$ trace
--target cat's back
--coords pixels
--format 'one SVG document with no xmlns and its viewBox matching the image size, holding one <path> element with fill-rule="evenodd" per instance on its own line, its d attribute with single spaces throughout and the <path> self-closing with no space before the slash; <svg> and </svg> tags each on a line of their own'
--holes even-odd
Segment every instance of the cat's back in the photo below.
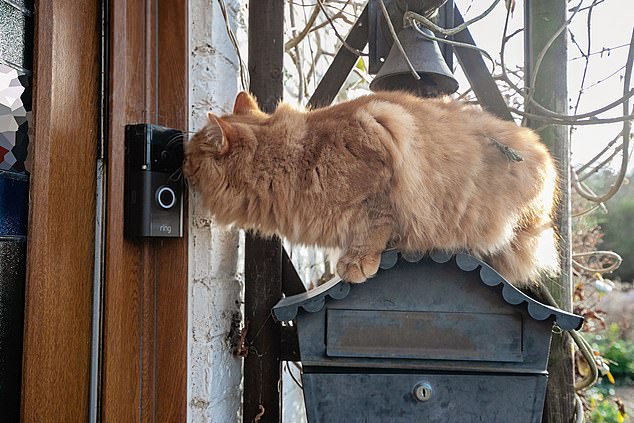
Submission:
<svg viewBox="0 0 634 423">
<path fill-rule="evenodd" d="M 439 98 L 421 98 L 405 92 L 391 91 L 377 93 L 307 113 L 307 119 L 319 134 L 330 133 L 335 140 L 343 134 L 346 141 L 364 148 L 371 147 L 373 151 L 386 151 L 391 158 L 390 163 L 395 170 L 402 169 L 409 174 L 406 178 L 412 180 L 411 172 L 426 173 L 442 173 L 459 185 L 464 178 L 471 178 L 476 173 L 488 173 L 503 167 L 518 168 L 519 172 L 510 173 L 517 178 L 540 178 L 538 168 L 544 171 L 553 166 L 549 153 L 536 134 L 529 129 L 520 127 L 511 121 L 504 121 L 477 107 L 445 97 Z M 521 166 L 512 166 L 503 150 L 504 146 L 510 148 L 518 153 L 525 160 Z"/>
<path fill-rule="evenodd" d="M 402 235 L 416 246 L 423 242 L 443 239 L 447 247 L 486 245 L 494 245 L 501 238 L 500 231 L 510 232 L 510 216 L 520 216 L 546 191 L 551 191 L 555 173 L 550 155 L 535 133 L 514 123 L 502 120 L 476 107 L 447 98 L 423 99 L 403 92 L 382 92 L 359 100 L 356 104 L 356 116 L 366 115 L 371 122 L 385 129 L 386 136 L 380 137 L 391 155 L 394 171 L 393 178 L 392 197 L 402 228 Z M 517 153 L 522 160 L 514 161 L 505 148 Z M 419 231 L 423 226 L 414 222 L 425 222 L 425 231 Z M 547 203 L 542 209 L 550 208 Z"/>
<path fill-rule="evenodd" d="M 356 105 L 358 110 L 367 111 L 377 122 L 389 130 L 391 141 L 409 153 L 413 143 L 415 149 L 423 150 L 428 158 L 446 160 L 448 153 L 464 166 L 471 162 L 486 161 L 493 165 L 497 162 L 504 163 L 508 162 L 508 155 L 500 154 L 500 143 L 515 150 L 527 161 L 526 165 L 533 166 L 543 165 L 550 166 L 551 160 L 546 148 L 532 130 L 517 125 L 512 121 L 506 121 L 496 117 L 479 107 L 455 100 L 449 97 L 431 98 L 421 98 L 411 94 L 398 92 L 381 92 L 361 98 Z"/>
</svg>

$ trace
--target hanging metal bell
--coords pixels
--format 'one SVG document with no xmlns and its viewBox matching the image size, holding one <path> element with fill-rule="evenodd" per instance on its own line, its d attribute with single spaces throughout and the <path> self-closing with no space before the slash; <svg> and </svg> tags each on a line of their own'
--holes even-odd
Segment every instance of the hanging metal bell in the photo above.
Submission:
<svg viewBox="0 0 634 423">
<path fill-rule="evenodd" d="M 399 32 L 398 37 L 409 59 L 421 79 L 416 80 L 412 74 L 409 66 L 396 44 L 392 46 L 388 56 L 370 86 L 372 91 L 388 91 L 401 90 L 411 92 L 422 97 L 432 97 L 454 93 L 458 88 L 458 83 L 443 58 L 439 47 L 435 41 L 427 39 L 413 28 L 409 26 Z M 433 36 L 432 32 L 425 28 L 420 29 L 427 34 Z"/>
</svg>

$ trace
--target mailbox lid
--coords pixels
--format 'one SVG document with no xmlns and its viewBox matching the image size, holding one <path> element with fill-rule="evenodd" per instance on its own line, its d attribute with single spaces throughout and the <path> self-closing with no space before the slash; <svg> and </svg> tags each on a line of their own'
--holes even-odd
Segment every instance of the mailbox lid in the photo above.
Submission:
<svg viewBox="0 0 634 423">
<path fill-rule="evenodd" d="M 377 372 L 394 371 L 404 371 L 479 372 L 513 374 L 547 374 L 546 370 L 551 333 L 551 323 L 535 321 L 522 315 L 521 339 L 511 339 L 503 333 L 494 341 L 489 339 L 494 346 L 506 345 L 492 353 L 486 337 L 465 337 L 464 342 L 453 344 L 453 338 L 446 333 L 434 342 L 450 347 L 443 351 L 433 350 L 426 339 L 412 340 L 406 344 L 385 343 L 391 339 L 379 339 L 380 333 L 371 334 L 371 323 L 366 334 L 379 348 L 362 348 L 354 338 L 345 339 L 345 331 L 338 332 L 343 336 L 329 336 L 329 332 L 336 331 L 336 327 L 328 323 L 327 314 L 343 310 L 326 307 L 320 311 L 313 313 L 301 313 L 297 329 L 298 335 L 301 361 L 304 366 L 311 367 L 331 368 L 332 373 L 349 369 L 366 369 Z M 472 348 L 462 349 L 465 343 L 473 341 Z M 398 327 L 393 329 L 396 334 L 401 333 Z"/>
<path fill-rule="evenodd" d="M 537 423 L 541 420 L 547 380 L 546 375 L 497 375 L 483 374 L 427 373 L 384 374 L 374 373 L 314 373 L 312 368 L 305 368 L 302 377 L 308 422 L 313 423 L 326 422 L 330 423 L 343 422 L 437 422 Z M 431 389 L 426 401 L 418 401 L 413 390 L 420 384 L 427 384 Z"/>
<path fill-rule="evenodd" d="M 433 254 L 429 256 L 403 256 L 393 251 L 382 254 L 381 269 L 375 277 L 362 284 L 351 285 L 334 280 L 312 291 L 282 299 L 273 310 L 276 317 L 284 321 L 296 319 L 301 359 L 304 365 L 338 367 L 456 371 L 483 371 L 513 373 L 546 373 L 551 330 L 555 321 L 563 329 L 578 328 L 583 318 L 538 303 L 512 286 L 486 264 L 466 254 L 451 255 Z M 406 332 L 411 336 L 436 337 L 438 339 L 403 339 L 398 336 Z"/>
<path fill-rule="evenodd" d="M 297 327 L 301 359 L 304 365 L 313 366 L 419 369 L 434 369 L 444 371 L 483 371 L 513 373 L 545 373 L 546 369 L 553 319 L 538 320 L 531 316 L 527 308 L 510 304 L 501 297 L 502 285 L 488 286 L 482 282 L 477 272 L 467 272 L 452 263 L 437 263 L 432 260 L 413 262 L 400 260 L 391 269 L 381 271 L 372 279 L 362 284 L 350 286 L 348 293 L 340 299 L 329 299 L 310 311 L 300 308 L 297 315 Z"/>
<path fill-rule="evenodd" d="M 433 308 L 452 302 L 468 309 L 481 307 L 482 303 L 471 304 L 473 297 L 464 294 L 473 292 L 471 286 L 462 293 L 463 284 L 456 290 L 455 282 L 471 279 L 472 283 L 487 286 L 497 292 L 497 299 L 494 303 L 501 301 L 509 305 L 525 309 L 528 315 L 535 320 L 555 322 L 562 330 L 579 330 L 584 322 L 582 317 L 538 302 L 520 291 L 484 262 L 472 256 L 462 253 L 454 255 L 442 252 L 431 252 L 429 256 L 417 255 L 399 255 L 398 251 L 390 250 L 382 253 L 380 269 L 374 279 L 361 285 L 366 286 L 378 280 L 399 280 L 398 286 L 390 286 L 387 290 L 375 289 L 370 302 L 367 295 L 355 295 L 363 302 L 376 304 L 381 302 L 389 308 L 395 303 L 389 298 L 400 291 L 400 302 L 406 305 L 407 309 L 417 308 L 420 298 L 427 298 L 429 306 Z M 335 278 L 325 284 L 308 292 L 281 299 L 273 309 L 273 316 L 280 321 L 289 321 L 295 319 L 300 309 L 310 312 L 320 311 L 326 303 L 327 298 L 350 301 L 349 294 L 352 290 L 349 284 Z M 440 283 L 441 289 L 433 293 L 420 288 L 429 284 Z M 370 307 L 375 310 L 383 307 Z"/>
<path fill-rule="evenodd" d="M 329 308 L 326 313 L 326 356 L 333 357 L 419 359 L 519 362 L 523 362 L 522 349 L 523 317 L 521 313 L 498 313 L 424 312 L 374 310 L 344 310 Z"/>
</svg>

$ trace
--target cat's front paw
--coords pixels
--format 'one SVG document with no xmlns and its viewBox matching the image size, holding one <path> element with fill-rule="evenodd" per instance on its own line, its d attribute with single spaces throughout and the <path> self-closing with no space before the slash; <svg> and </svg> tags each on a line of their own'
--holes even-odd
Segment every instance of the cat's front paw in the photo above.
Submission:
<svg viewBox="0 0 634 423">
<path fill-rule="evenodd" d="M 359 283 L 363 282 L 375 274 L 378 270 L 380 262 L 380 253 L 374 254 L 346 254 L 339 259 L 336 269 L 339 276 L 344 280 L 353 283 Z"/>
</svg>

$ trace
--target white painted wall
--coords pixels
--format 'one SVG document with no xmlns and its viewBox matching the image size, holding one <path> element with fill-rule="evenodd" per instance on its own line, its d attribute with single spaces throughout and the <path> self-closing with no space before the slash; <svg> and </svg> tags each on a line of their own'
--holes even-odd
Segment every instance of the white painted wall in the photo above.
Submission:
<svg viewBox="0 0 634 423">
<path fill-rule="evenodd" d="M 233 355 L 228 339 L 232 320 L 237 317 L 240 321 L 243 302 L 243 255 L 239 232 L 226 230 L 215 225 L 212 217 L 204 208 L 195 193 L 190 193 L 189 238 L 189 305 L 188 330 L 188 422 L 211 422 L 228 423 L 241 421 L 241 392 L 242 360 Z M 235 48 L 230 41 L 220 6 L 221 2 L 225 4 L 230 27 L 236 36 L 243 61 L 247 59 L 248 45 L 247 34 L 248 0 L 189 0 L 190 55 L 189 76 L 190 131 L 195 131 L 204 125 L 209 111 L 219 114 L 230 112 L 236 93 L 245 88 L 241 85 L 239 62 Z M 288 369 L 299 379 L 299 369 L 292 365 L 283 368 L 282 388 L 283 404 L 283 421 L 290 423 L 306 423 L 302 392 L 290 376 Z M 300 274 L 307 283 L 314 285 L 326 270 L 323 252 L 286 245 Z M 297 99 L 298 73 L 285 56 L 285 100 L 291 103 L 303 103 L 306 99 Z M 323 37 L 328 45 L 335 46 L 336 36 L 326 28 Z M 305 13 L 297 13 L 297 26 L 302 29 L 306 18 Z M 310 43 L 303 43 L 306 61 L 311 57 Z M 319 78 L 327 68 L 323 63 L 317 74 Z M 292 36 L 293 29 L 286 25 L 287 38 Z M 312 92 L 315 86 L 314 80 L 307 88 Z M 350 83 L 356 87 L 357 81 L 353 75 Z M 344 92 L 348 95 L 354 90 L 349 87 Z"/>
<path fill-rule="evenodd" d="M 189 300 L 188 335 L 188 422 L 210 422 L 229 423 L 239 421 L 241 412 L 241 360 L 233 355 L 228 339 L 232 318 L 240 317 L 243 295 L 242 277 L 238 269 L 239 255 L 239 234 L 216 226 L 196 195 L 190 194 L 189 239 Z M 204 125 L 208 111 L 220 114 L 230 112 L 236 93 L 241 90 L 237 55 L 229 39 L 218 0 L 189 0 L 190 51 L 189 76 L 190 131 L 195 131 Z M 245 56 L 247 51 L 246 24 L 248 14 L 246 8 L 247 0 L 225 0 L 231 28 L 237 35 L 240 49 Z"/>
</svg>

